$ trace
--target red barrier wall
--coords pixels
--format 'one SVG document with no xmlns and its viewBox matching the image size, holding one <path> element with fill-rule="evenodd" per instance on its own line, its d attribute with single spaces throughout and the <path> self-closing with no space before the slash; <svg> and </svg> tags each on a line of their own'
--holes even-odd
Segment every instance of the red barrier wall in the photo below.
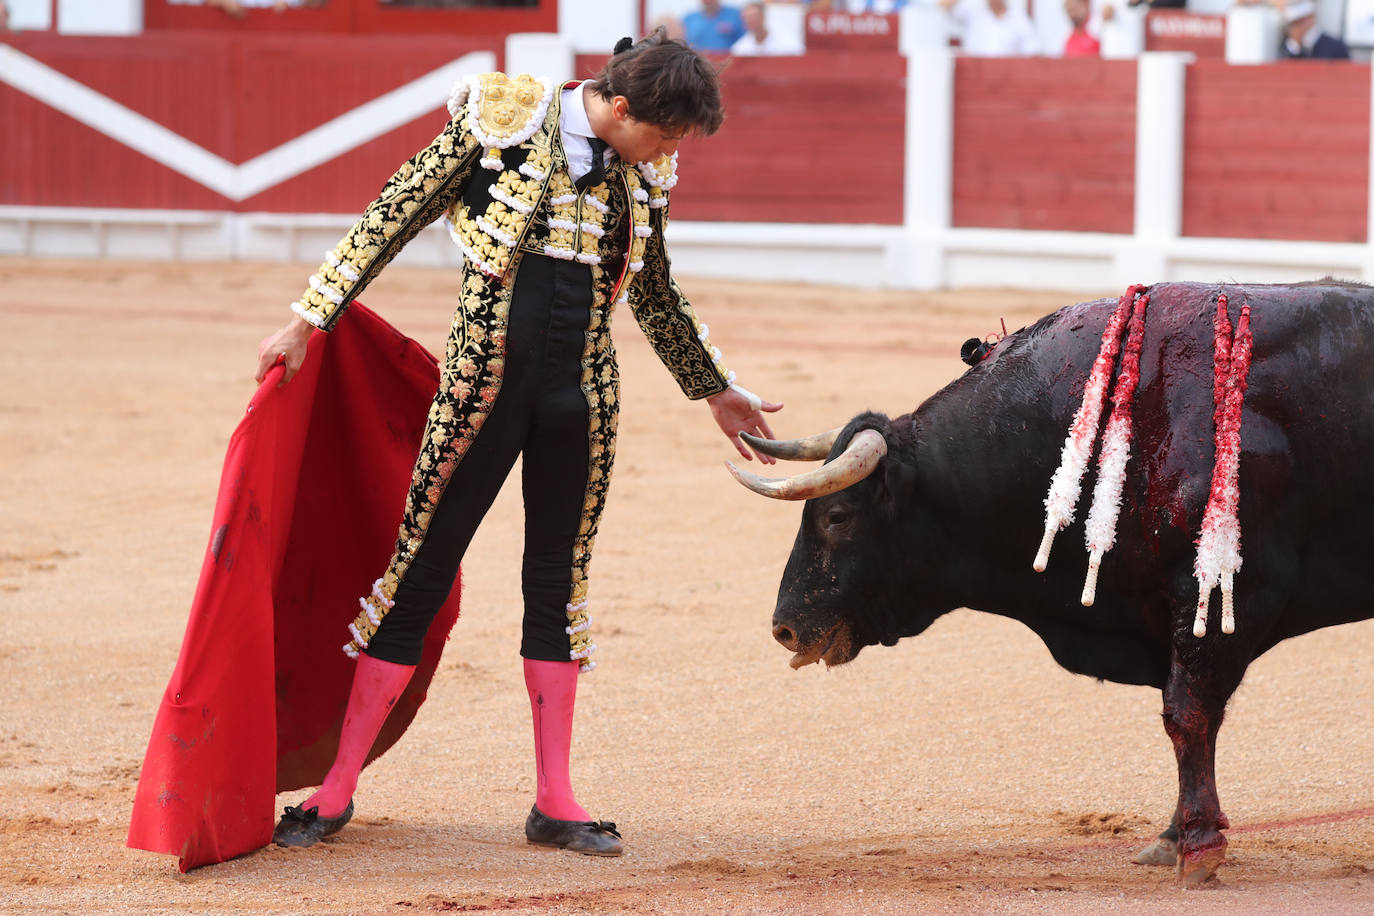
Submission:
<svg viewBox="0 0 1374 916">
<path fill-rule="evenodd" d="M 394 33 L 461 36 L 502 36 L 514 32 L 557 32 L 558 0 L 541 0 L 535 7 L 445 9 L 417 7 L 411 8 L 383 4 L 380 0 L 330 0 L 322 7 L 289 9 L 280 13 L 265 8 L 247 9 L 243 18 L 233 18 L 218 9 L 201 5 L 172 4 L 165 0 L 144 0 L 144 27 L 149 30 L 186 30 L 191 29 L 225 31 L 235 34 L 249 32 L 350 32 L 367 35 Z"/>
<path fill-rule="evenodd" d="M 1366 238 L 1370 131 L 1370 68 L 1344 62 L 1291 62 L 1239 67 L 1201 60 L 1189 66 L 1187 77 L 1182 231 L 1185 236 L 1197 236 L 1359 242 Z"/>
<path fill-rule="evenodd" d="M 794 58 L 732 60 L 721 76 L 728 116 L 718 136 L 684 142 L 676 219 L 900 224 L 902 213 L 905 60 L 897 56 L 840 53 Z M 11 39 L 16 48 L 235 164 L 240 164 L 470 51 L 492 49 L 476 40 L 394 37 L 231 35 L 197 32 L 122 39 L 19 35 Z M 15 141 L 0 147 L 0 204 L 351 213 L 365 205 L 397 166 L 436 135 L 448 116 L 439 97 L 432 113 L 249 200 L 233 202 L 12 88 L 0 83 L 0 123 L 24 125 Z M 605 56 L 578 58 L 577 73 L 594 76 Z"/>
<path fill-rule="evenodd" d="M 905 59 L 895 55 L 869 55 L 845 52 L 815 52 L 802 57 L 732 58 L 721 74 L 727 118 L 716 136 L 683 141 L 679 164 L 680 184 L 673 196 L 673 218 L 683 220 L 865 224 L 900 224 L 902 220 L 905 131 Z M 577 73 L 592 77 L 604 63 L 604 56 L 578 57 Z"/>
<path fill-rule="evenodd" d="M 970 227 L 1129 233 L 1133 230 L 1136 69 L 1135 61 L 990 59 L 961 57 L 956 60 L 952 225 Z"/>
<path fill-rule="evenodd" d="M 473 40 L 406 37 L 349 38 L 347 54 L 339 53 L 340 39 L 333 36 L 242 36 L 197 33 L 124 39 L 15 35 L 9 41 L 18 49 L 237 165 L 465 54 L 492 47 Z M 253 198 L 236 203 L 6 85 L 0 83 L 0 124 L 21 125 L 0 149 L 0 201 L 5 204 L 291 212 L 355 212 L 367 204 L 398 165 L 436 136 L 448 118 L 444 98 L 436 98 L 433 112 Z"/>
<path fill-rule="evenodd" d="M 673 216 L 686 220 L 900 225 L 902 218 L 906 63 L 899 55 L 817 52 L 804 57 L 731 59 L 721 73 L 728 118 L 717 137 L 684 141 Z M 237 165 L 472 51 L 495 50 L 499 67 L 501 43 L 471 37 L 282 35 L 162 32 L 128 39 L 22 34 L 6 36 L 12 46 Z M 1188 67 L 1183 187 L 1183 235 L 1362 242 L 1367 226 L 1370 86 L 1367 66 L 1322 62 L 1236 67 L 1206 60 Z M 1131 233 L 1133 226 L 1136 66 L 1133 61 L 959 59 L 955 66 L 952 219 L 954 226 Z M 248 200 L 236 203 L 0 82 L 0 123 L 9 128 L 0 150 L 0 204 L 355 214 L 399 164 L 436 135 L 448 117 L 441 92 L 430 111 L 378 138 Z M 594 76 L 606 55 L 578 57 L 578 76 Z"/>
</svg>

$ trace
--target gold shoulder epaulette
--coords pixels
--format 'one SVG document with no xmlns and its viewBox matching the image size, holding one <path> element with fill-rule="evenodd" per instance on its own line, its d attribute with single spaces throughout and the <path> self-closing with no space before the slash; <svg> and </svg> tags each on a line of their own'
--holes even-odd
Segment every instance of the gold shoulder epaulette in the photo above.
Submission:
<svg viewBox="0 0 1374 916">
<path fill-rule="evenodd" d="M 449 110 L 457 118 L 461 114 L 457 107 L 466 103 L 461 115 L 465 120 L 464 125 L 486 150 L 503 149 L 525 142 L 542 126 L 555 88 L 550 80 L 523 74 L 512 77 L 499 72 L 467 76 L 455 91 Z M 464 89 L 466 98 L 460 99 Z"/>
</svg>

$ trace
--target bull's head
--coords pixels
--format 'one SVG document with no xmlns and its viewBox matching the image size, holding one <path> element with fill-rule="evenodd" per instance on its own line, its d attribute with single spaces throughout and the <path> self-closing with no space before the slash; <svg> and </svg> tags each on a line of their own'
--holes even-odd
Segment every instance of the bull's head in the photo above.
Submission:
<svg viewBox="0 0 1374 916">
<path fill-rule="evenodd" d="M 852 660 L 864 646 L 879 643 L 890 645 L 913 631 L 902 592 L 911 587 L 912 520 L 903 509 L 911 501 L 916 475 L 910 456 L 886 416 L 869 413 L 858 416 L 845 427 L 803 440 L 777 441 L 746 437 L 755 450 L 784 459 L 829 459 L 821 467 L 787 478 L 765 479 L 729 464 L 733 476 L 751 490 L 771 498 L 806 501 L 799 531 L 781 583 L 773 621 L 774 638 L 794 653 L 793 668 L 820 661 L 832 666 Z"/>
</svg>

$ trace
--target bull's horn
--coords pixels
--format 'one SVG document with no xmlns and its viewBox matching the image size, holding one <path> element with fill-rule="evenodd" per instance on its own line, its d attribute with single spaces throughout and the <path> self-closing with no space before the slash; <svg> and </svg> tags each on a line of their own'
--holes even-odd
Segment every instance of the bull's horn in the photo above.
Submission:
<svg viewBox="0 0 1374 916">
<path fill-rule="evenodd" d="M 867 477 L 887 451 L 886 440 L 880 432 L 866 428 L 855 434 L 842 454 L 819 468 L 785 478 L 764 478 L 738 468 L 731 462 L 727 462 L 728 467 L 737 480 L 754 492 L 776 499 L 799 500 L 815 498 L 837 492 Z"/>
<path fill-rule="evenodd" d="M 761 438 L 745 433 L 741 433 L 742 439 L 757 452 L 773 457 L 788 460 L 822 460 L 827 457 L 842 428 L 837 428 L 801 439 L 779 440 Z"/>
</svg>

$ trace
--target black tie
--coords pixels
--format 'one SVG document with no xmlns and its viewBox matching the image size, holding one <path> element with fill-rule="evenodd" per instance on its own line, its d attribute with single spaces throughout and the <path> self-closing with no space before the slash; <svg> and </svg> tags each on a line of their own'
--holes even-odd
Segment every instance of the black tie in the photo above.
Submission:
<svg viewBox="0 0 1374 916">
<path fill-rule="evenodd" d="M 609 144 L 597 137 L 592 136 L 589 140 L 592 152 L 592 162 L 590 170 L 574 183 L 579 192 L 602 183 L 605 177 L 604 154 Z"/>
</svg>

